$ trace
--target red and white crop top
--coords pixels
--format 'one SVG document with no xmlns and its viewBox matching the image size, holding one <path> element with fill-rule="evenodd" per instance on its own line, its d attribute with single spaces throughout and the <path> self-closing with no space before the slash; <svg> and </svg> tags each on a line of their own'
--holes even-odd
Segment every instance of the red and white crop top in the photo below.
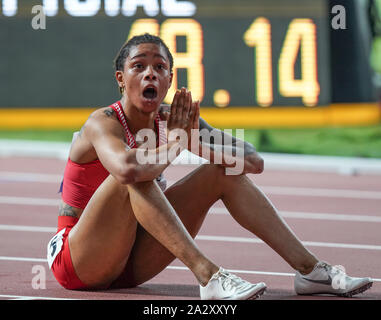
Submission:
<svg viewBox="0 0 381 320">
<path fill-rule="evenodd" d="M 81 164 L 73 162 L 70 158 L 68 158 L 60 191 L 62 191 L 62 200 L 69 205 L 77 208 L 84 209 L 92 196 L 99 186 L 107 177 L 109 173 L 103 166 L 99 159 L 87 163 Z M 136 148 L 137 146 L 135 139 L 128 127 L 125 115 L 122 108 L 120 101 L 119 101 L 109 106 L 115 111 L 120 122 L 125 129 L 127 142 L 130 148 Z M 159 114 L 157 114 L 155 121 L 158 137 L 159 137 L 157 146 L 167 143 L 164 127 Z M 162 174 L 156 179 L 161 189 L 164 191 L 166 187 L 166 181 Z"/>
</svg>

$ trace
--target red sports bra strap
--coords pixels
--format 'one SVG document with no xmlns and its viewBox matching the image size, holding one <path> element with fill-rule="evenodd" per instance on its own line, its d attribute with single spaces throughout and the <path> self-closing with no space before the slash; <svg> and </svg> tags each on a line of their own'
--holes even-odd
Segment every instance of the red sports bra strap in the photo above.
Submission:
<svg viewBox="0 0 381 320">
<path fill-rule="evenodd" d="M 156 125 L 156 126 L 158 129 L 159 142 L 159 146 L 167 143 L 167 139 L 165 130 L 164 125 L 164 121 L 162 121 L 160 116 L 159 113 L 158 113 L 155 119 Z"/>
<path fill-rule="evenodd" d="M 115 111 L 120 122 L 123 126 L 125 130 L 128 143 L 129 147 L 134 149 L 137 145 L 134 137 L 130 131 L 127 124 L 126 118 L 121 105 L 120 101 L 117 102 L 111 105 L 111 108 Z M 158 131 L 159 141 L 159 146 L 167 143 L 167 139 L 165 130 L 164 125 L 164 121 L 162 121 L 160 116 L 159 113 L 156 116 L 155 121 L 156 127 Z"/>
<path fill-rule="evenodd" d="M 126 133 L 127 141 L 130 148 L 134 148 L 136 147 L 136 143 L 134 138 L 128 127 L 126 119 L 120 103 L 120 101 L 117 102 L 111 105 L 111 108 L 115 111 L 120 122 L 123 126 Z"/>
</svg>

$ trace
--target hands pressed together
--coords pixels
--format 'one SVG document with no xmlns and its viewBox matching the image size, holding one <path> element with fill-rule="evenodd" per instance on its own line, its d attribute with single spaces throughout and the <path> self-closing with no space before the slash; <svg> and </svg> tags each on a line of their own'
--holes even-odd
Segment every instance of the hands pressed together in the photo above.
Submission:
<svg viewBox="0 0 381 320">
<path fill-rule="evenodd" d="M 187 141 L 187 144 L 183 145 L 184 148 L 191 150 L 192 140 L 198 142 L 198 140 L 200 105 L 199 101 L 192 101 L 192 97 L 191 92 L 184 88 L 177 90 L 174 96 L 170 109 L 170 113 L 165 113 L 167 124 L 167 137 L 169 141 L 179 139 L 179 137 L 183 137 L 182 141 Z"/>
<path fill-rule="evenodd" d="M 167 135 L 168 141 L 178 140 L 183 148 L 197 154 L 202 150 L 199 133 L 200 103 L 199 101 L 193 101 L 191 93 L 185 87 L 180 90 L 177 90 L 174 96 L 173 101 L 170 107 L 170 112 L 165 112 L 164 116 L 167 122 Z M 250 173 L 257 174 L 263 172 L 263 159 L 255 152 L 246 152 L 242 148 L 241 152 L 237 152 L 234 160 L 236 164 L 232 164 L 231 159 L 227 162 L 223 161 L 219 164 L 225 167 L 234 167 L 234 166 L 242 168 L 242 171 L 236 174 L 243 174 Z M 227 158 L 223 153 L 222 158 Z M 211 152 L 217 153 L 217 151 L 211 150 Z"/>
</svg>

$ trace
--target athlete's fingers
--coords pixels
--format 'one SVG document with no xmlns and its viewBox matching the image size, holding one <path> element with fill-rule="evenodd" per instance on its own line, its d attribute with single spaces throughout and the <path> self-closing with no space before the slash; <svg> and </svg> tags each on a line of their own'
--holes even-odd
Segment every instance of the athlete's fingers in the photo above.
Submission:
<svg viewBox="0 0 381 320">
<path fill-rule="evenodd" d="M 192 100 L 191 102 L 191 106 L 189 110 L 188 117 L 188 121 L 189 125 L 193 128 L 193 124 L 195 112 L 196 111 L 195 106 L 195 104 Z"/>
<path fill-rule="evenodd" d="M 195 110 L 193 120 L 193 128 L 195 129 L 199 129 L 199 123 L 200 107 L 200 102 L 199 100 L 194 103 L 194 108 Z"/>
<path fill-rule="evenodd" d="M 179 99 L 178 105 L 176 113 L 177 119 L 181 124 L 182 122 L 183 112 L 185 100 L 186 89 L 183 87 L 182 86 L 180 94 Z"/>
<path fill-rule="evenodd" d="M 173 99 L 171 106 L 171 115 L 172 119 L 176 118 L 177 107 L 180 93 L 177 89 Z"/>
<path fill-rule="evenodd" d="M 188 124 L 192 124 L 192 120 L 190 117 L 190 113 L 192 109 L 192 99 L 191 92 L 189 91 L 186 92 L 184 107 L 184 114 L 185 112 L 183 119 L 184 117 L 184 122 L 188 127 Z"/>
</svg>

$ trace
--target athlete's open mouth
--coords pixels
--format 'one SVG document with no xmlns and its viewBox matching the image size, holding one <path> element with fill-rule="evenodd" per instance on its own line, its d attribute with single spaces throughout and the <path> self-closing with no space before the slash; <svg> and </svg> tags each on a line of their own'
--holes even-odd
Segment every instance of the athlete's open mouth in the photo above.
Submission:
<svg viewBox="0 0 381 320">
<path fill-rule="evenodd" d="M 153 87 L 149 87 L 145 89 L 144 88 L 143 95 L 146 99 L 155 99 L 157 95 L 157 92 L 155 88 Z"/>
</svg>

